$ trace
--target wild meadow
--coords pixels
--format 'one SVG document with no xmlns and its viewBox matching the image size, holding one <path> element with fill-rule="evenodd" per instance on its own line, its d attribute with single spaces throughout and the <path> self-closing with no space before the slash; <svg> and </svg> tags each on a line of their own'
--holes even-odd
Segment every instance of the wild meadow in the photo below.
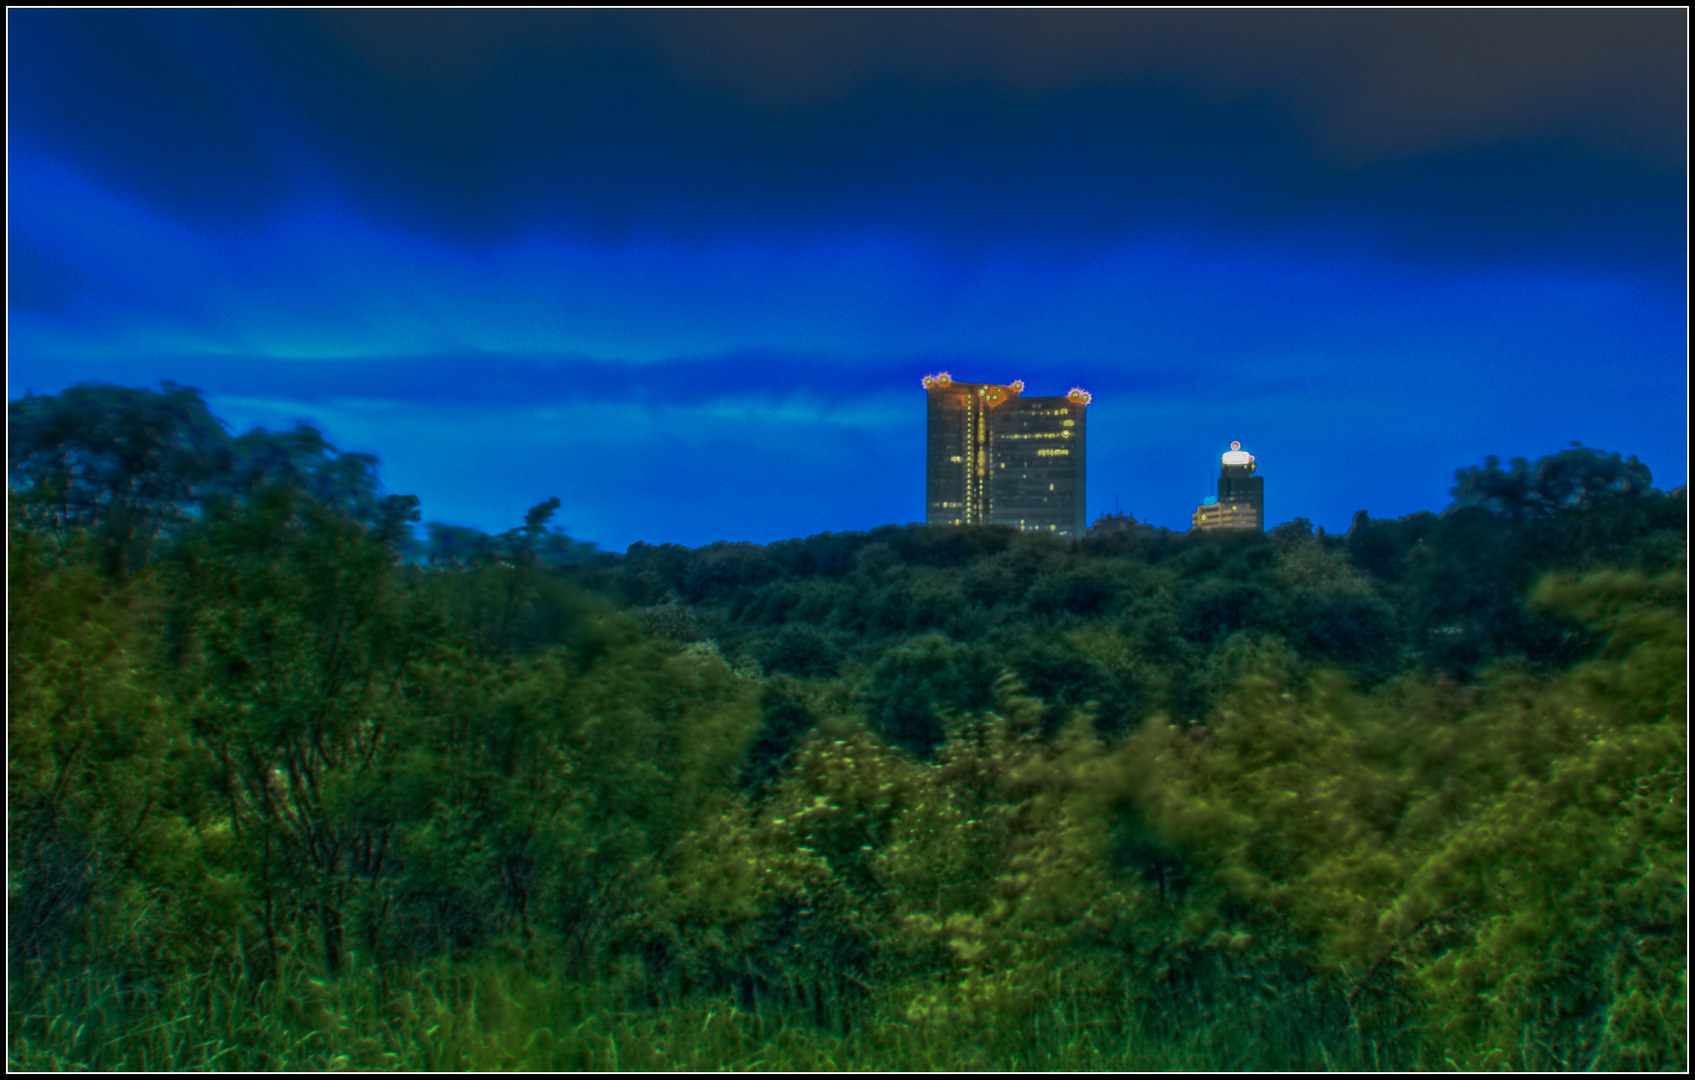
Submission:
<svg viewBox="0 0 1695 1080">
<path fill-rule="evenodd" d="M 803 1070 L 1686 1070 L 1687 526 L 1684 493 L 1653 490 L 1645 466 L 1587 450 L 1459 472 L 1453 507 L 1326 536 L 1298 521 L 1264 534 L 1140 534 L 1062 542 L 1000 528 L 894 527 L 760 545 L 649 546 L 603 555 L 546 528 L 554 499 L 499 538 L 432 526 L 428 546 L 411 539 L 408 496 L 377 497 L 372 460 L 337 453 L 308 429 L 221 441 L 195 395 L 88 389 L 13 404 L 8 582 L 8 1067 L 19 1070 Z"/>
</svg>

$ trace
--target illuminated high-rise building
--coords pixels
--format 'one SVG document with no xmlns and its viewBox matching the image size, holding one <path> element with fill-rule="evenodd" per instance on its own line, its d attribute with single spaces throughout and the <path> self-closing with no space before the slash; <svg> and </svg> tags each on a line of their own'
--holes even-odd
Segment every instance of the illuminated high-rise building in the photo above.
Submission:
<svg viewBox="0 0 1695 1080">
<path fill-rule="evenodd" d="M 1196 529 L 1264 530 L 1263 478 L 1255 475 L 1255 458 L 1242 450 L 1240 442 L 1231 442 L 1231 449 L 1222 455 L 1222 471 L 1217 483 L 1217 495 L 1204 501 L 1192 514 L 1192 527 Z"/>
<path fill-rule="evenodd" d="M 1085 529 L 1085 413 L 1092 396 L 1079 388 L 1062 397 L 1024 397 L 1022 380 L 1006 384 L 961 383 L 943 373 L 922 379 L 928 397 L 927 446 L 927 522 L 931 524 L 1004 524 L 1070 538 L 1082 537 Z"/>
</svg>

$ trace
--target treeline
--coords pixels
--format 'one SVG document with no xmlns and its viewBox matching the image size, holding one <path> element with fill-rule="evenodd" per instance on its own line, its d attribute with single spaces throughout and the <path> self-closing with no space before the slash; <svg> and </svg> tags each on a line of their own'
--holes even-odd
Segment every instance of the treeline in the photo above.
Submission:
<svg viewBox="0 0 1695 1080">
<path fill-rule="evenodd" d="M 1007 668 L 1054 710 L 1090 705 L 1102 732 L 1118 732 L 1153 713 L 1196 724 L 1236 676 L 1255 643 L 1275 639 L 1293 650 L 1303 664 L 1345 671 L 1366 687 L 1420 669 L 1468 685 L 1492 664 L 1517 663 L 1542 672 L 1564 669 L 1594 646 L 1580 623 L 1524 604 L 1533 584 L 1547 572 L 1607 565 L 1660 573 L 1680 563 L 1685 551 L 1686 496 L 1654 490 L 1645 465 L 1576 446 L 1531 466 L 1523 460 L 1460 471 L 1451 508 L 1386 522 L 1359 512 L 1346 536 L 1326 536 L 1301 519 L 1260 534 L 1204 532 L 1103 536 L 1072 543 L 1004 527 L 885 527 L 862 533 L 828 534 L 768 545 L 719 543 L 700 549 L 636 544 L 621 558 L 603 558 L 586 567 L 584 579 L 636 609 L 657 633 L 681 640 L 712 639 L 729 654 L 755 662 L 765 673 L 845 681 L 885 737 L 922 754 L 939 743 L 944 712 L 986 707 L 995 679 Z"/>
<path fill-rule="evenodd" d="M 163 394 L 93 386 L 13 403 L 9 546 L 9 931 L 11 1063 L 135 1067 L 124 1047 L 155 1045 L 153 1064 L 214 1064 L 155 1020 L 174 986 L 214 986 L 188 1013 L 217 1026 L 218 1066 L 590 1067 L 561 978 L 665 1010 L 704 993 L 796 1013 L 822 1029 L 920 1032 L 929 1044 L 1015 1037 L 1060 998 L 1117 1032 L 1130 1012 L 1167 1037 L 1214 1024 L 1221 1068 L 1375 1060 L 1357 1043 L 1361 1015 L 1381 1030 L 1380 1060 L 1440 1067 L 1678 1067 L 1687 1060 L 1683 974 L 1686 535 L 1682 493 L 1659 493 L 1641 464 L 1577 447 L 1539 462 L 1461 471 L 1452 509 L 1321 536 L 1297 522 L 1264 535 L 1160 534 L 1065 543 L 1001 529 L 890 528 L 768 545 L 648 546 L 603 555 L 547 528 L 556 499 L 501 536 L 439 530 L 412 541 L 416 499 L 380 495 L 371 458 L 338 453 L 309 428 L 228 438 L 194 391 L 167 385 Z M 429 995 L 418 974 L 454 957 L 487 957 L 540 988 L 519 1008 L 498 983 L 478 983 L 462 1010 Z M 120 990 L 97 1010 L 53 990 L 94 971 Z"/>
<path fill-rule="evenodd" d="M 436 522 L 427 523 L 425 542 L 416 537 L 409 523 L 420 521 L 419 500 L 411 495 L 381 495 L 375 455 L 339 451 L 307 422 L 277 433 L 258 426 L 241 436 L 230 436 L 226 424 L 210 413 L 199 390 L 166 381 L 160 391 L 83 383 L 56 395 L 27 395 L 8 406 L 9 499 L 22 499 L 23 518 L 33 527 L 58 531 L 88 529 L 103 570 L 120 580 L 164 551 L 190 524 L 246 501 L 265 485 L 287 485 L 370 530 L 405 562 L 433 566 L 463 566 L 521 548 L 550 565 L 568 564 L 595 554 L 595 545 L 574 541 L 545 524 L 559 504 L 556 498 L 533 509 L 522 527 L 498 536 Z"/>
</svg>

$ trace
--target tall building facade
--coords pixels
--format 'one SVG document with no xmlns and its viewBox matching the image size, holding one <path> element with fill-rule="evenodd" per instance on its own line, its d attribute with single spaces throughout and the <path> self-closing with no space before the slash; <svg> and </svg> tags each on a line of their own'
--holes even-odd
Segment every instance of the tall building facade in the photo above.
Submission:
<svg viewBox="0 0 1695 1080">
<path fill-rule="evenodd" d="M 1231 449 L 1222 455 L 1222 471 L 1217 483 L 1217 495 L 1196 508 L 1192 516 L 1192 527 L 1197 529 L 1264 530 L 1264 478 L 1255 475 L 1255 458 L 1242 450 L 1240 442 L 1231 442 Z"/>
<path fill-rule="evenodd" d="M 927 524 L 1000 524 L 1072 538 L 1082 537 L 1085 529 L 1086 409 L 1092 396 L 1079 388 L 1062 397 L 1024 397 L 1022 380 L 1006 384 L 962 383 L 943 373 L 922 379 L 928 398 L 927 435 Z"/>
</svg>

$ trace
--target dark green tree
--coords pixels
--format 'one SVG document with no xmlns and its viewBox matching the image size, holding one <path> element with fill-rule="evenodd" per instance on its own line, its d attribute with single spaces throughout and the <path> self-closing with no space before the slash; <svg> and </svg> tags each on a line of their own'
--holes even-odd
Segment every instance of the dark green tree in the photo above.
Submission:
<svg viewBox="0 0 1695 1080">
<path fill-rule="evenodd" d="M 157 602 L 139 578 L 119 586 L 100 571 L 97 543 L 87 529 L 73 528 L 62 538 L 20 528 L 14 505 L 8 547 L 8 724 L 9 954 L 12 961 L 51 971 L 71 963 L 107 963 L 122 967 L 159 961 L 212 963 L 219 938 L 196 927 L 207 919 L 206 894 L 217 886 L 197 859 L 200 846 L 192 795 L 184 786 L 187 730 L 163 701 L 153 670 Z"/>
<path fill-rule="evenodd" d="M 1274 539 L 1286 542 L 1292 542 L 1310 539 L 1314 536 L 1314 527 L 1308 519 L 1302 518 L 1297 518 L 1267 530 L 1267 534 Z"/>
<path fill-rule="evenodd" d="M 1652 472 L 1633 455 L 1627 460 L 1617 453 L 1603 453 L 1574 442 L 1571 449 L 1539 459 L 1533 470 L 1525 458 L 1512 458 L 1510 470 L 1502 470 L 1500 459 L 1489 455 L 1483 467 L 1471 467 L 1455 471 L 1456 485 L 1450 490 L 1455 506 L 1478 506 L 1513 520 L 1551 519 L 1563 510 L 1585 508 L 1614 495 L 1642 495 L 1651 489 Z"/>
<path fill-rule="evenodd" d="M 803 677 L 834 675 L 841 661 L 842 654 L 826 636 L 810 625 L 800 624 L 784 627 L 760 658 L 765 671 L 784 672 Z"/>
<path fill-rule="evenodd" d="M 662 602 L 668 594 L 680 598 L 683 593 L 683 582 L 691 560 L 690 550 L 679 544 L 652 545 L 637 541 L 620 559 L 612 581 L 629 603 L 636 606 L 648 606 Z"/>
<path fill-rule="evenodd" d="M 934 632 L 911 639 L 889 650 L 873 665 L 864 694 L 871 726 L 888 741 L 921 757 L 927 757 L 945 738 L 944 716 L 948 710 L 963 711 L 985 707 L 991 700 L 998 670 L 984 651 L 952 641 L 944 635 Z"/>
<path fill-rule="evenodd" d="M 749 543 L 720 542 L 694 552 L 681 582 L 682 594 L 688 601 L 697 603 L 710 600 L 727 599 L 744 589 L 750 590 L 775 579 L 782 572 L 777 563 L 771 559 L 762 546 Z"/>
<path fill-rule="evenodd" d="M 234 439 L 207 408 L 200 390 L 166 381 L 159 392 L 101 384 L 78 384 L 58 395 L 30 396 L 9 403 L 9 482 L 23 498 L 26 523 L 60 530 L 82 526 L 93 531 L 107 573 L 123 579 L 159 553 L 161 542 L 173 542 L 213 505 L 245 500 L 265 485 L 290 483 L 319 504 L 390 537 L 400 554 L 409 549 L 412 496 L 380 497 L 375 456 L 337 451 L 314 426 L 301 422 L 283 433 L 256 428 Z"/>
<path fill-rule="evenodd" d="M 81 526 L 92 531 L 106 572 L 123 578 L 147 560 L 160 536 L 174 532 L 194 517 L 203 500 L 228 482 L 237 457 L 220 422 L 208 412 L 199 390 L 165 382 L 160 392 L 98 384 L 78 384 L 58 395 L 33 395 L 8 403 L 8 483 L 22 489 L 27 522 L 61 531 Z"/>
<path fill-rule="evenodd" d="M 571 570 L 593 545 L 581 544 L 545 525 L 560 504 L 556 496 L 529 509 L 523 526 L 493 537 L 473 529 L 431 522 L 428 526 L 430 541 L 424 557 L 429 566 L 457 571 L 432 582 L 430 588 L 469 629 L 485 657 L 512 657 L 564 643 L 585 618 L 585 598 Z"/>
<path fill-rule="evenodd" d="M 248 508 L 220 509 L 161 570 L 175 605 L 166 638 L 176 662 L 170 678 L 179 704 L 216 764 L 216 789 L 224 793 L 231 825 L 244 842 L 259 897 L 267 958 L 273 978 L 298 931 L 297 914 L 309 915 L 326 970 L 335 974 L 348 962 L 348 913 L 395 855 L 395 820 L 372 801 L 369 783 L 416 740 L 407 708 L 410 665 L 428 654 L 419 626 L 409 624 L 390 552 L 361 525 L 307 497 L 289 483 L 261 487 Z"/>
</svg>

